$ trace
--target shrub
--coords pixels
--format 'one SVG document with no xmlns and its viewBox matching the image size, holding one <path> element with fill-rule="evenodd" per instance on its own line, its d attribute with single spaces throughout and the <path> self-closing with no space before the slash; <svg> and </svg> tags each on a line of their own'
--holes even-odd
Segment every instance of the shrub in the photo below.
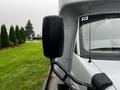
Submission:
<svg viewBox="0 0 120 90">
<path fill-rule="evenodd" d="M 16 39 L 16 45 L 20 44 L 19 43 L 18 39 Z"/>
<path fill-rule="evenodd" d="M 13 42 L 9 41 L 9 46 L 12 47 L 15 45 Z"/>
<path fill-rule="evenodd" d="M 20 39 L 20 44 L 23 44 L 24 43 L 22 39 Z"/>
<path fill-rule="evenodd" d="M 16 44 L 16 37 L 15 33 L 14 28 L 12 25 L 10 28 L 9 35 L 9 39 L 11 43 L 12 41 L 15 46 Z"/>
<path fill-rule="evenodd" d="M 8 47 L 9 45 L 9 41 L 7 32 L 6 27 L 7 26 L 3 25 L 1 27 L 1 43 L 2 47 Z"/>
<path fill-rule="evenodd" d="M 24 42 L 21 38 L 21 43 L 25 43 Z"/>
</svg>

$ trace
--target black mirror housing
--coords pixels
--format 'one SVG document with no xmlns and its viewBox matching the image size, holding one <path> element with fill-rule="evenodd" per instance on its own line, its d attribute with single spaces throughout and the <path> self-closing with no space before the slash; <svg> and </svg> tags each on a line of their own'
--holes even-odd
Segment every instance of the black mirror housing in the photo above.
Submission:
<svg viewBox="0 0 120 90">
<path fill-rule="evenodd" d="M 59 16 L 48 16 L 44 18 L 43 21 L 43 27 L 42 31 L 43 39 L 43 46 L 44 54 L 45 56 L 50 58 L 51 59 L 59 57 L 61 57 L 63 52 L 64 40 L 64 27 L 63 18 Z"/>
<path fill-rule="evenodd" d="M 92 79 L 92 84 L 96 89 L 94 90 L 104 90 L 108 87 L 112 85 L 113 85 L 113 83 L 105 73 L 101 73 L 94 75 Z"/>
</svg>

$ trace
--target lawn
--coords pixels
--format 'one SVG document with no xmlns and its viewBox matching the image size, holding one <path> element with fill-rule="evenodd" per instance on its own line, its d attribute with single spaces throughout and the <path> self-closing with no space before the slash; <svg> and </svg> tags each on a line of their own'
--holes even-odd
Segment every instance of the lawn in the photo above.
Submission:
<svg viewBox="0 0 120 90">
<path fill-rule="evenodd" d="M 1 50 L 0 51 L 0 90 L 42 90 L 42 87 L 45 79 L 46 79 L 49 67 L 49 63 L 47 59 L 47 58 L 44 57 L 42 49 L 42 43 L 37 41 L 38 42 L 28 42 L 24 44 L 13 48 L 9 48 Z"/>
</svg>

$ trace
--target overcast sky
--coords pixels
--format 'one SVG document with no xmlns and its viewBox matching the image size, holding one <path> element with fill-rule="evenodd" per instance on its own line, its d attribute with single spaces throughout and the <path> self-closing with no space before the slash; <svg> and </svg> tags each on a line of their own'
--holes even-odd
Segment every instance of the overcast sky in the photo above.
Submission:
<svg viewBox="0 0 120 90">
<path fill-rule="evenodd" d="M 24 28 L 26 24 L 28 20 L 29 19 L 30 19 L 32 24 L 33 24 L 34 29 L 36 33 L 41 33 L 42 25 L 42 20 L 44 16 L 49 15 L 53 15 L 58 14 L 58 0 L 0 0 L 0 24 L 6 24 L 8 29 L 10 25 L 14 25 L 18 24 L 20 26 L 24 26 Z"/>
</svg>

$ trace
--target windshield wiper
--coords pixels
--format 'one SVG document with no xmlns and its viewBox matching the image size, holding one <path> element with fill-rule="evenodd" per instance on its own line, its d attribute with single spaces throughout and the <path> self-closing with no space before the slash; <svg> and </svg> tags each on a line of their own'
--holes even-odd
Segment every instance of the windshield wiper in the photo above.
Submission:
<svg viewBox="0 0 120 90">
<path fill-rule="evenodd" d="M 92 51 L 120 51 L 120 47 L 110 47 L 106 48 L 107 47 L 103 48 L 96 48 L 90 50 Z"/>
</svg>

